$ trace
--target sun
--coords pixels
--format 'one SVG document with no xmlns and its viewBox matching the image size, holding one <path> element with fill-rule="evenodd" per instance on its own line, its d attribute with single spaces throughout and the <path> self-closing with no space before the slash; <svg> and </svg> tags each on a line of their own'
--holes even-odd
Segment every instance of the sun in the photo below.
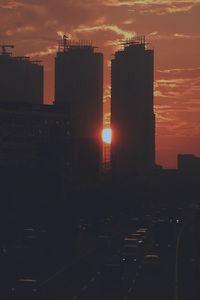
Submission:
<svg viewBox="0 0 200 300">
<path fill-rule="evenodd" d="M 104 143 L 111 144 L 112 138 L 112 130 L 110 128 L 106 128 L 102 130 L 102 139 Z"/>
</svg>

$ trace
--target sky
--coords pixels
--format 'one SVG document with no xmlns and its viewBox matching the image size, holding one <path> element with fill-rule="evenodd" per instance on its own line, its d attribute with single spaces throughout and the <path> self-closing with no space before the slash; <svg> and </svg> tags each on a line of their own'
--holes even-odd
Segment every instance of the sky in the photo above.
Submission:
<svg viewBox="0 0 200 300">
<path fill-rule="evenodd" d="M 41 60 L 45 68 L 45 103 L 52 103 L 54 96 L 54 59 L 57 48 L 57 41 L 64 34 L 68 35 L 71 39 L 92 40 L 93 44 L 99 47 L 96 51 L 104 52 L 104 102 L 105 122 L 109 120 L 110 92 L 110 61 L 122 40 L 136 36 L 145 35 L 150 47 L 154 49 L 155 59 L 154 109 L 156 116 L 156 159 L 158 164 L 166 168 L 176 168 L 176 158 L 177 154 L 191 153 L 200 156 L 200 0 L 180 0 L 174 1 L 162 0 L 39 0 L 0 0 L 0 43 L 10 43 L 15 45 L 14 54 L 30 56 L 34 60 Z"/>
</svg>

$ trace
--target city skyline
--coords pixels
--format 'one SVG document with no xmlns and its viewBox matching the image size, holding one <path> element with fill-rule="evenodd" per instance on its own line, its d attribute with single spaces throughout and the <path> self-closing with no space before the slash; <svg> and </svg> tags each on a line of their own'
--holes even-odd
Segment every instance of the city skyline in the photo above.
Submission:
<svg viewBox="0 0 200 300">
<path fill-rule="evenodd" d="M 110 102 L 110 62 L 119 41 L 138 35 L 146 35 L 148 41 L 151 41 L 155 52 L 155 97 L 156 129 L 157 163 L 167 167 L 176 167 L 176 154 L 181 153 L 192 153 L 200 156 L 199 138 L 200 134 L 199 113 L 200 115 L 199 86 L 200 70 L 198 58 L 200 47 L 198 27 L 199 21 L 200 1 L 175 1 L 138 1 L 134 3 L 130 1 L 109 1 L 105 2 L 99 1 L 70 2 L 66 1 L 32 1 L 27 2 L 22 0 L 12 1 L 2 1 L 0 5 L 1 27 L 0 40 L 13 42 L 16 46 L 15 50 L 16 54 L 28 55 L 32 58 L 42 60 L 45 68 L 45 103 L 52 103 L 53 99 L 54 65 L 54 59 L 57 48 L 57 40 L 63 34 L 67 34 L 74 39 L 93 39 L 93 44 L 100 47 L 99 51 L 104 53 L 105 58 L 104 87 L 104 94 L 105 108 L 107 115 Z"/>
<path fill-rule="evenodd" d="M 1 183 L 0 276 L 2 284 L 0 291 L 0 300 L 63 300 L 145 300 L 200 300 L 200 125 L 200 35 L 199 30 L 200 0 L 0 0 L 0 177 Z"/>
</svg>

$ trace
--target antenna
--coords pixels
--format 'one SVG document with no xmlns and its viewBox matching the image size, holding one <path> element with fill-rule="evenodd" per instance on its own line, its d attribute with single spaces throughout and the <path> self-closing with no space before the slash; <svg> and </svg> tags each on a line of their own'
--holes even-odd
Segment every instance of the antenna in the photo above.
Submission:
<svg viewBox="0 0 200 300">
<path fill-rule="evenodd" d="M 68 45 L 69 37 L 65 35 L 63 35 L 63 47 L 64 53 L 65 51 L 68 47 Z"/>
</svg>

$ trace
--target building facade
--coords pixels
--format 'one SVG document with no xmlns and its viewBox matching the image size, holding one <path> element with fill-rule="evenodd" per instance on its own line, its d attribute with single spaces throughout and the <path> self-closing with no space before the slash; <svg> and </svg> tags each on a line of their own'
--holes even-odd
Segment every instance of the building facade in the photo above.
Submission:
<svg viewBox="0 0 200 300">
<path fill-rule="evenodd" d="M 4 190 L 4 195 L 9 196 L 8 198 L 12 198 L 10 194 L 11 193 L 25 199 L 34 195 L 39 199 L 43 198 L 47 200 L 51 198 L 55 200 L 60 198 L 64 188 L 71 183 L 71 149 L 70 134 L 69 111 L 64 111 L 53 105 L 38 105 L 15 103 L 5 103 L 0 103 L 0 177 L 2 185 L 1 191 Z M 13 190 L 8 190 L 11 185 Z"/>
<path fill-rule="evenodd" d="M 70 107 L 70 116 L 71 132 L 73 143 L 73 150 L 74 162 L 73 167 L 75 174 L 79 175 L 82 174 L 86 178 L 88 174 L 93 174 L 99 170 L 102 157 L 102 153 L 101 132 L 103 124 L 103 54 L 95 52 L 94 48 L 90 43 L 74 42 L 69 42 L 65 36 L 60 44 L 60 47 L 55 59 L 55 104 L 59 106 L 65 106 L 67 103 Z"/>
<path fill-rule="evenodd" d="M 127 176 L 151 170 L 155 164 L 155 118 L 153 104 L 154 60 L 154 52 L 146 47 L 145 38 L 125 42 L 123 50 L 116 52 L 112 62 L 111 89 L 111 122 L 112 132 L 111 161 L 113 173 L 119 176 Z"/>
</svg>

